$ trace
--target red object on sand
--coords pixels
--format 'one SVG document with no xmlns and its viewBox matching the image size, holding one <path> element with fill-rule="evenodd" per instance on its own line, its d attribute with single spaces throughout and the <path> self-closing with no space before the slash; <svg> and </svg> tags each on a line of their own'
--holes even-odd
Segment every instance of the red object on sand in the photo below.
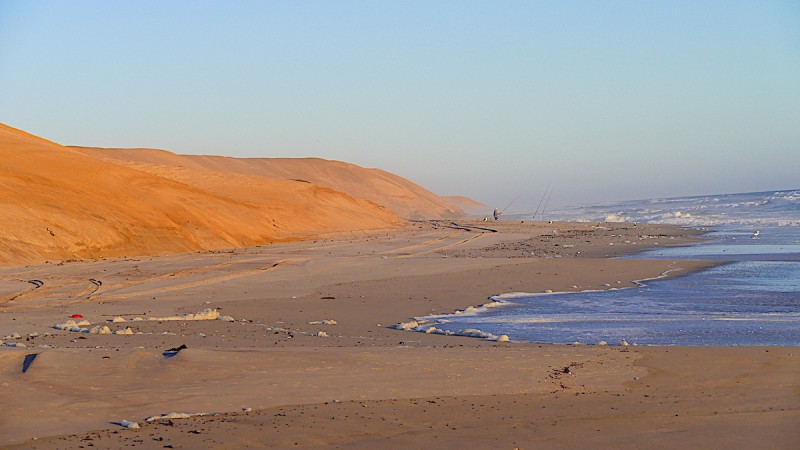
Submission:
<svg viewBox="0 0 800 450">
<path fill-rule="evenodd" d="M 84 318 L 84 316 L 80 314 L 73 314 L 72 313 L 71 318 Z"/>
</svg>

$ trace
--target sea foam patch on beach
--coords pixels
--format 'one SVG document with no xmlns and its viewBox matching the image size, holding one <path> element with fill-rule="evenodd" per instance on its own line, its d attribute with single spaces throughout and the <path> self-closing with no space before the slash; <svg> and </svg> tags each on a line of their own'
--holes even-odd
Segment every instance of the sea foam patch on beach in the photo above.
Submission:
<svg viewBox="0 0 800 450">
<path fill-rule="evenodd" d="M 522 298 L 532 295 L 527 293 L 517 292 L 500 294 L 489 297 L 490 301 L 479 306 L 468 306 L 467 308 L 456 310 L 452 313 L 448 314 L 426 316 L 409 321 L 400 323 L 390 326 L 390 328 L 406 331 L 412 331 L 430 334 L 435 334 L 451 336 L 459 336 L 480 338 L 493 341 L 502 342 L 510 342 L 509 336 L 504 334 L 497 335 L 474 328 L 469 328 L 454 330 L 447 329 L 441 326 L 447 322 L 447 317 L 454 316 L 475 315 L 496 307 L 513 304 L 509 300 L 516 298 Z"/>
<path fill-rule="evenodd" d="M 106 325 L 99 325 L 89 328 L 93 324 L 87 320 L 76 321 L 74 320 L 69 320 L 65 322 L 53 325 L 52 328 L 59 330 L 79 333 L 100 334 L 108 334 L 127 335 L 134 334 L 133 330 L 129 327 L 112 331 L 111 328 Z"/>
<path fill-rule="evenodd" d="M 196 313 L 188 313 L 171 316 L 161 317 L 148 317 L 147 320 L 152 321 L 187 321 L 210 320 L 234 321 L 235 319 L 229 316 L 222 316 L 217 309 L 207 308 Z"/>
<path fill-rule="evenodd" d="M 185 419 L 193 417 L 200 417 L 205 416 L 214 415 L 214 413 L 199 412 L 195 413 L 187 413 L 171 412 L 158 415 L 147 417 L 144 422 L 150 423 L 158 420 L 179 419 Z"/>
<path fill-rule="evenodd" d="M 455 330 L 450 330 L 443 328 L 439 328 L 434 325 L 428 320 L 422 321 L 413 320 L 411 321 L 397 324 L 389 327 L 400 330 L 419 332 L 427 334 L 435 334 L 451 336 L 459 336 L 480 338 L 493 341 L 502 342 L 510 342 L 509 336 L 504 334 L 499 336 L 488 332 L 473 328 Z M 438 321 L 437 324 L 442 325 Z"/>
<path fill-rule="evenodd" d="M 229 322 L 235 322 L 234 317 L 221 315 L 217 309 L 207 308 L 196 313 L 189 313 L 163 317 L 150 317 L 146 318 L 139 316 L 128 319 L 121 316 L 116 316 L 108 322 L 115 324 L 129 322 L 156 321 L 198 321 L 217 320 Z M 93 324 L 89 320 L 83 319 L 78 321 L 71 319 L 65 322 L 56 324 L 51 327 L 54 329 L 78 333 L 101 334 L 131 335 L 136 333 L 129 327 L 113 330 L 107 325 L 98 325 L 91 327 Z"/>
<path fill-rule="evenodd" d="M 504 306 L 513 305 L 512 299 L 516 299 L 529 297 L 536 294 L 532 294 L 520 292 L 513 292 L 509 293 L 495 295 L 488 298 L 490 301 L 479 306 L 469 306 L 463 309 L 458 309 L 450 313 L 426 316 L 421 318 L 417 318 L 417 321 L 428 321 L 445 322 L 447 317 L 455 315 L 476 315 L 493 308 Z"/>
</svg>

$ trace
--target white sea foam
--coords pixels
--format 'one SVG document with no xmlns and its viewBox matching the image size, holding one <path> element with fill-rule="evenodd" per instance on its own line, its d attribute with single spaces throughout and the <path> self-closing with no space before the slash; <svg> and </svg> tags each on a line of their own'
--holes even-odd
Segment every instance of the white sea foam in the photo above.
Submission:
<svg viewBox="0 0 800 450">
<path fill-rule="evenodd" d="M 118 423 L 123 427 L 130 429 L 139 429 L 140 425 L 136 422 L 126 420 L 122 420 L 122 421 Z"/>
<path fill-rule="evenodd" d="M 185 321 L 208 320 L 216 320 L 220 318 L 220 313 L 215 309 L 207 308 L 196 313 L 189 313 L 163 317 L 148 317 L 147 320 L 152 321 Z"/>
<path fill-rule="evenodd" d="M 185 413 L 171 412 L 163 414 L 146 418 L 145 421 L 149 423 L 159 420 L 174 419 L 184 419 L 192 417 L 205 416 L 214 415 L 211 413 L 205 413 L 201 412 L 195 413 Z"/>
<path fill-rule="evenodd" d="M 74 321 L 70 321 L 73 322 L 77 326 L 88 326 L 92 323 L 87 320 L 81 320 L 76 323 Z"/>
<path fill-rule="evenodd" d="M 616 214 L 610 214 L 606 215 L 603 221 L 606 222 L 616 223 L 619 222 L 629 222 L 633 219 L 629 216 L 625 216 L 624 213 L 618 213 Z"/>
<path fill-rule="evenodd" d="M 498 336 L 491 333 L 483 331 L 479 329 L 474 328 L 470 328 L 448 333 L 446 330 L 445 334 L 468 337 L 480 338 L 492 341 L 503 342 L 510 342 L 508 335 L 502 335 Z"/>
<path fill-rule="evenodd" d="M 412 320 L 412 321 L 401 323 L 391 326 L 391 328 L 407 331 L 412 330 L 420 326 L 417 320 Z"/>
<path fill-rule="evenodd" d="M 708 243 L 687 249 L 659 249 L 651 252 L 661 257 L 668 257 L 673 254 L 684 255 L 683 251 L 690 253 L 695 249 L 707 252 L 709 256 L 730 256 L 737 261 L 742 255 L 748 259 L 753 251 L 778 256 L 794 262 L 800 240 L 799 235 L 792 228 L 800 227 L 800 190 L 782 191 L 634 201 L 579 208 L 551 213 L 554 219 L 596 222 L 605 220 L 650 223 L 664 223 L 719 231 L 710 237 L 720 237 L 720 244 Z M 470 307 L 453 314 L 416 318 L 424 324 L 413 330 L 428 333 L 443 334 L 459 328 L 465 328 L 464 334 L 457 331 L 451 333 L 481 336 L 485 328 L 496 332 L 514 330 L 514 337 L 527 340 L 527 329 L 536 334 L 550 329 L 570 328 L 574 322 L 578 329 L 593 327 L 598 318 L 595 313 L 582 317 L 577 313 L 561 314 L 553 307 L 562 301 L 571 302 L 573 294 L 555 292 L 551 293 L 511 293 L 492 298 L 506 301 L 527 298 L 522 304 L 532 303 L 531 308 L 522 307 L 526 317 L 516 319 L 517 310 L 505 311 L 483 315 L 479 314 L 480 307 Z M 671 328 L 670 322 L 679 323 L 687 318 L 680 315 L 640 314 L 626 315 L 628 306 L 615 304 L 613 308 L 623 310 L 619 317 L 627 317 L 645 328 Z M 623 335 L 596 335 L 582 339 L 585 343 L 598 343 L 602 337 L 613 345 L 635 345 L 641 339 L 642 330 L 625 330 Z M 646 244 L 670 244 L 669 237 L 643 235 L 639 239 L 631 238 L 631 243 Z M 719 320 L 727 320 L 731 323 L 750 321 L 750 317 L 715 317 L 706 314 L 702 319 L 710 323 Z M 625 328 L 627 320 L 613 316 L 603 317 L 603 322 L 620 322 L 613 328 Z M 600 290 L 605 291 L 614 286 L 623 286 L 613 278 Z M 748 239 L 756 229 L 761 231 L 760 239 L 754 242 Z M 783 312 L 780 320 L 793 321 Z M 757 321 L 766 322 L 769 318 L 758 316 Z M 541 295 L 565 296 L 542 299 Z M 646 280 L 639 280 L 638 285 L 651 284 Z M 656 278 L 662 278 L 670 274 L 669 270 Z M 575 306 L 581 310 L 580 300 L 576 300 Z M 574 338 L 569 337 L 563 340 L 570 343 Z M 605 292 L 597 298 L 606 299 Z M 587 298 L 593 297 L 587 289 Z M 592 310 L 592 305 L 586 305 L 588 310 Z M 558 322 L 552 327 L 548 322 Z M 545 341 L 547 337 L 538 338 Z"/>
<path fill-rule="evenodd" d="M 491 333 L 485 332 L 481 330 L 472 328 L 454 331 L 438 328 L 435 326 L 423 326 L 425 325 L 416 327 L 410 330 L 430 334 L 435 334 L 451 336 L 459 336 L 480 338 L 500 342 L 509 342 L 510 340 L 507 335 L 503 335 L 497 336 Z"/>
<path fill-rule="evenodd" d="M 490 339 L 495 339 L 498 337 L 488 332 L 484 332 L 478 329 L 466 329 L 456 333 L 457 335 L 469 337 L 474 337 Z"/>
<path fill-rule="evenodd" d="M 427 316 L 423 318 L 418 318 L 418 320 L 428 320 L 445 321 L 446 318 L 453 315 L 474 316 L 484 312 L 488 309 L 503 306 L 512 305 L 513 303 L 507 300 L 517 298 L 522 298 L 531 296 L 533 294 L 518 292 L 511 292 L 513 293 L 501 294 L 489 297 L 490 302 L 485 303 L 478 307 L 470 306 L 462 310 L 457 310 L 451 313 Z"/>
<path fill-rule="evenodd" d="M 84 330 L 79 327 L 77 322 L 73 320 L 69 320 L 61 324 L 56 324 L 51 328 L 62 330 L 82 332 Z M 85 325 L 89 325 L 88 321 Z"/>
<path fill-rule="evenodd" d="M 774 226 L 800 226 L 798 202 L 800 198 L 800 190 L 760 193 L 731 194 L 727 195 L 629 201 L 593 206 L 574 207 L 558 211 L 552 211 L 550 215 L 559 220 L 575 220 L 583 222 L 626 222 L 663 223 L 694 227 L 701 227 L 733 225 L 759 227 Z"/>
<path fill-rule="evenodd" d="M 499 306 L 505 303 L 510 300 L 527 297 L 533 294 L 524 292 L 523 292 L 511 292 L 495 295 L 488 298 L 493 301 L 492 304 L 484 304 L 483 307 L 490 307 Z"/>
<path fill-rule="evenodd" d="M 70 332 L 96 334 L 133 334 L 133 331 L 129 328 L 122 330 L 113 331 L 106 325 L 100 325 L 89 328 L 84 328 L 91 325 L 91 323 L 85 320 L 84 321 L 76 322 L 73 320 L 68 320 L 67 322 L 53 325 L 52 328 Z"/>
</svg>

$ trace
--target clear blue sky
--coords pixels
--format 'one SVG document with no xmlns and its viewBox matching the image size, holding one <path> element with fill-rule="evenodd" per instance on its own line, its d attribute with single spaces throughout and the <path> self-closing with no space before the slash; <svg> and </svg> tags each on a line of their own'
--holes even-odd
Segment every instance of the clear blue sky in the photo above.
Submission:
<svg viewBox="0 0 800 450">
<path fill-rule="evenodd" d="M 14 1 L 0 0 L 0 121 L 67 145 L 165 148 L 180 153 L 262 157 L 316 156 L 390 170 L 443 195 L 463 194 L 501 207 L 523 193 L 514 210 L 536 204 L 547 185 L 554 188 L 552 204 L 581 204 L 624 199 L 750 191 L 800 187 L 800 1 L 375 1 Z"/>
</svg>

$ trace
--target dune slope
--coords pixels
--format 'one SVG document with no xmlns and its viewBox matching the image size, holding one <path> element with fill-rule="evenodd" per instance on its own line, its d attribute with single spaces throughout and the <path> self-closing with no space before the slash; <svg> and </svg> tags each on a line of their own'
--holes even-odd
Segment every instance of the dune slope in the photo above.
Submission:
<svg viewBox="0 0 800 450">
<path fill-rule="evenodd" d="M 442 198 L 447 201 L 452 206 L 470 213 L 477 214 L 487 214 L 491 212 L 491 207 L 485 204 L 464 196 L 447 196 Z"/>
<path fill-rule="evenodd" d="M 0 224 L 0 265 L 44 260 L 169 253 L 235 247 L 287 240 L 308 238 L 326 233 L 362 229 L 380 229 L 399 226 L 402 221 L 387 210 L 375 204 L 326 187 L 306 182 L 250 177 L 222 180 L 209 177 L 202 183 L 189 184 L 152 173 L 94 158 L 84 152 L 59 145 L 0 123 L 0 213 L 4 219 Z"/>
<path fill-rule="evenodd" d="M 163 150 L 151 149 L 112 149 L 81 147 L 71 147 L 89 155 L 102 158 L 108 161 L 160 174 L 173 173 L 175 168 L 190 169 L 223 173 L 291 180 L 300 180 L 346 192 L 354 197 L 367 199 L 387 208 L 399 216 L 410 219 L 425 218 L 450 218 L 465 214 L 460 207 L 408 180 L 380 169 L 369 169 L 348 163 L 317 158 L 236 158 L 217 156 L 180 155 Z"/>
</svg>

